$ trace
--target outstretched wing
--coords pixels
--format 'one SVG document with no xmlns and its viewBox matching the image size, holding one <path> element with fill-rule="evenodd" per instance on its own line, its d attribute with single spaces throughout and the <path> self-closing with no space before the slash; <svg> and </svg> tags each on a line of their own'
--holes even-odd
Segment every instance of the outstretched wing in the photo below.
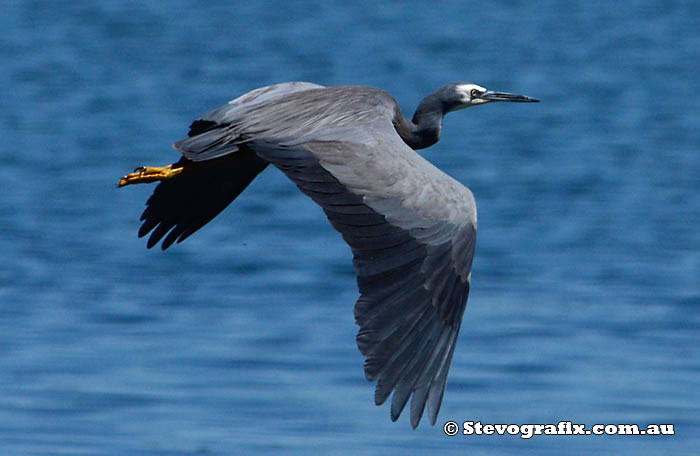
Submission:
<svg viewBox="0 0 700 456">
<path fill-rule="evenodd" d="M 392 393 L 391 418 L 396 421 L 411 395 L 411 426 L 417 426 L 427 403 L 431 424 L 435 423 L 443 397 L 447 377 L 469 291 L 471 267 L 476 238 L 476 210 L 473 196 L 468 189 L 430 164 L 402 142 L 390 123 L 365 125 L 362 138 L 350 138 L 344 130 L 325 132 L 325 140 L 284 147 L 262 140 L 251 140 L 247 145 L 287 174 L 300 189 L 322 207 L 330 221 L 352 248 L 360 295 L 354 310 L 356 321 L 360 328 L 357 338 L 358 347 L 366 358 L 365 373 L 369 381 L 376 381 L 375 402 L 380 406 Z"/>
</svg>

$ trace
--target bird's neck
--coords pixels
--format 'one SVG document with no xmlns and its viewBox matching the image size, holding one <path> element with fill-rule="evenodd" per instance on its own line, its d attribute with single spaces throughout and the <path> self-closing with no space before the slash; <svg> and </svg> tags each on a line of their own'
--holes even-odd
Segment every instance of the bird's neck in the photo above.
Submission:
<svg viewBox="0 0 700 456">
<path fill-rule="evenodd" d="M 436 97 L 428 96 L 419 105 L 411 122 L 404 117 L 398 108 L 394 120 L 394 124 L 397 131 L 405 143 L 414 150 L 426 148 L 438 142 L 440 137 L 443 114 L 442 109 Z"/>
</svg>

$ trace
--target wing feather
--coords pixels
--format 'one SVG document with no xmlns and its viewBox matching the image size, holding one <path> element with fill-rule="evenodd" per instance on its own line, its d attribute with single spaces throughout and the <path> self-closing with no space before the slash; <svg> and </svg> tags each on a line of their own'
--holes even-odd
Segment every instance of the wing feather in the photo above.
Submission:
<svg viewBox="0 0 700 456">
<path fill-rule="evenodd" d="M 390 410 L 392 421 L 397 419 L 411 397 L 411 425 L 416 428 L 427 405 L 431 424 L 436 421 L 469 290 L 469 273 L 474 251 L 476 232 L 475 205 L 470 191 L 435 168 L 402 143 L 382 133 L 376 142 L 330 141 L 313 141 L 293 147 L 281 147 L 268 141 L 251 140 L 247 145 L 286 173 L 300 189 L 323 208 L 329 220 L 352 248 L 361 296 L 355 306 L 356 321 L 360 328 L 357 337 L 358 347 L 366 358 L 364 369 L 368 381 L 376 380 L 375 403 L 382 404 L 393 393 Z M 410 182 L 411 177 L 423 173 L 427 182 L 417 198 L 413 190 L 424 182 Z"/>
<path fill-rule="evenodd" d="M 164 238 L 162 245 L 163 251 L 176 242 L 181 242 L 209 222 L 232 202 L 269 163 L 250 150 L 242 150 L 237 153 L 220 158 L 216 161 L 201 163 L 193 163 L 184 158 L 179 162 L 186 167 L 185 171 L 171 179 L 160 182 L 147 202 L 147 206 L 141 217 L 142 223 L 138 233 L 140 238 L 152 231 L 146 246 L 151 248 Z"/>
</svg>

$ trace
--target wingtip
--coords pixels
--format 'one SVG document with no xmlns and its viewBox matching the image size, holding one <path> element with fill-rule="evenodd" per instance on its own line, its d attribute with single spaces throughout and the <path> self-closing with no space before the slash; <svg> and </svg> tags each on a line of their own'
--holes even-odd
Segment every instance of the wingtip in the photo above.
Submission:
<svg viewBox="0 0 700 456">
<path fill-rule="evenodd" d="M 158 243 L 159 239 L 160 238 L 156 238 L 152 235 L 151 235 L 148 240 L 147 243 L 147 248 L 150 249 L 156 245 Z"/>
<path fill-rule="evenodd" d="M 413 430 L 417 429 L 418 426 L 420 422 L 421 418 L 419 415 L 415 420 L 412 416 L 411 419 L 411 426 Z"/>
</svg>

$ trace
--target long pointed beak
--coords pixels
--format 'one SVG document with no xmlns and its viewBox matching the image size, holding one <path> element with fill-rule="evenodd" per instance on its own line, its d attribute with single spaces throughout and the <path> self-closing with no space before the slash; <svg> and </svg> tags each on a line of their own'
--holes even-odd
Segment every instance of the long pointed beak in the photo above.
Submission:
<svg viewBox="0 0 700 456">
<path fill-rule="evenodd" d="M 492 91 L 488 90 L 479 97 L 488 101 L 497 101 L 520 102 L 539 102 L 539 100 L 522 95 L 500 92 Z"/>
</svg>

